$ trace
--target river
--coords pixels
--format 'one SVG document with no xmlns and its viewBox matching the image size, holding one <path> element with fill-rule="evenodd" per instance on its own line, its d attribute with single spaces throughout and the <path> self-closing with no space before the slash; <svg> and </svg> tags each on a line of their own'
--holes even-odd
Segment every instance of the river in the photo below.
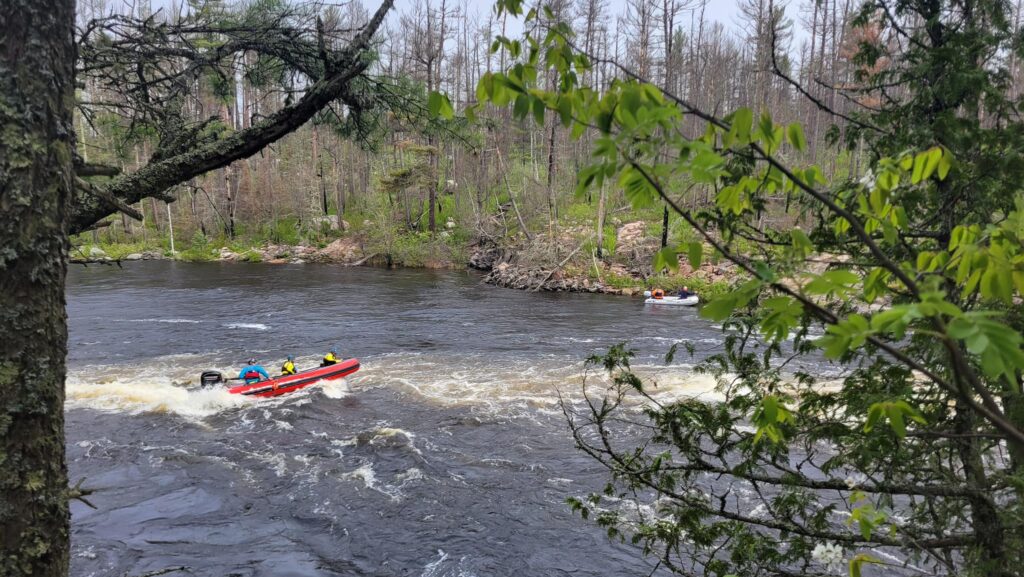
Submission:
<svg viewBox="0 0 1024 577">
<path fill-rule="evenodd" d="M 67 293 L 70 335 L 67 416 L 69 474 L 73 482 L 84 477 L 96 510 L 75 501 L 72 508 L 72 577 L 135 575 L 184 565 L 195 575 L 281 577 L 351 575 L 438 577 L 648 575 L 655 565 L 630 546 L 608 539 L 600 529 L 570 513 L 564 499 L 602 488 L 608 472 L 575 450 L 558 402 L 558 391 L 574 396 L 580 388 L 583 358 L 625 340 L 637 348 L 636 368 L 658 381 L 658 396 L 713 395 L 713 381 L 693 373 L 684 354 L 670 367 L 660 360 L 672 343 L 688 338 L 706 353 L 720 348 L 721 332 L 690 309 L 644 306 L 640 300 L 606 295 L 530 293 L 486 286 L 472 273 L 301 265 L 189 264 L 158 261 L 70 268 Z M 188 390 L 203 369 L 234 372 L 252 355 L 274 371 L 287 353 L 296 355 L 300 369 L 312 366 L 332 346 L 361 360 L 362 369 L 342 383 L 317 386 L 274 400 L 243 399 L 219 390 Z"/>
</svg>

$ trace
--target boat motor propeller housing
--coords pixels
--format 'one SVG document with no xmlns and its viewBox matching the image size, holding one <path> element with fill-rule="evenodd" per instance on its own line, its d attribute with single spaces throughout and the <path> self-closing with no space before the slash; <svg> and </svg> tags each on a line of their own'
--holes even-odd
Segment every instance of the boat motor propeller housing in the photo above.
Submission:
<svg viewBox="0 0 1024 577">
<path fill-rule="evenodd" d="M 215 371 L 206 371 L 201 374 L 200 382 L 203 388 L 211 387 L 225 382 L 222 373 Z"/>
</svg>

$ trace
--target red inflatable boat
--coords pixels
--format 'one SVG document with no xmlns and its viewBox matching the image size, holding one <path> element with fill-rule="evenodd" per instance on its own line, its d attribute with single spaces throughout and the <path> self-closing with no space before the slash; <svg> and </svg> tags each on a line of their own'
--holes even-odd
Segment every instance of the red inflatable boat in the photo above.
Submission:
<svg viewBox="0 0 1024 577">
<path fill-rule="evenodd" d="M 229 393 L 264 397 L 273 397 L 293 392 L 321 381 L 341 379 L 358 371 L 360 367 L 359 360 L 354 358 L 341 361 L 334 365 L 307 370 L 291 375 L 276 377 L 255 383 L 238 385 L 228 389 Z"/>
</svg>

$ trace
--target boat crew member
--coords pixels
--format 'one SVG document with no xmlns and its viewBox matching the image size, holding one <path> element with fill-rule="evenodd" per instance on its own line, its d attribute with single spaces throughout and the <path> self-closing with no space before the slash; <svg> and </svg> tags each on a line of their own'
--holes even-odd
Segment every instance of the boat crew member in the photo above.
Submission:
<svg viewBox="0 0 1024 577">
<path fill-rule="evenodd" d="M 652 298 L 657 299 L 662 299 L 664 296 L 664 292 L 663 290 L 659 288 L 655 288 L 652 292 L 651 294 Z"/>
<path fill-rule="evenodd" d="M 689 290 L 687 286 L 685 286 L 678 292 L 678 297 L 682 299 L 688 298 L 696 294 Z"/>
<path fill-rule="evenodd" d="M 281 369 L 282 374 L 283 376 L 296 374 L 297 371 L 294 362 L 294 355 L 288 355 L 286 360 Z"/>
<path fill-rule="evenodd" d="M 338 360 L 337 353 L 337 349 L 332 348 L 327 355 L 325 355 L 321 364 L 321 367 L 331 366 L 337 364 Z"/>
<path fill-rule="evenodd" d="M 258 364 L 256 358 L 250 358 L 247 365 L 241 369 L 238 378 L 244 380 L 246 384 L 256 383 L 264 379 L 269 379 L 270 377 L 265 368 Z"/>
</svg>

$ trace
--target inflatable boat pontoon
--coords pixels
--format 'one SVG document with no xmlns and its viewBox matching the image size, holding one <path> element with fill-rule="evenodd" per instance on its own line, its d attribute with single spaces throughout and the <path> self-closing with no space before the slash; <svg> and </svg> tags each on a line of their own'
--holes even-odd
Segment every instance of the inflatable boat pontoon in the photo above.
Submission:
<svg viewBox="0 0 1024 577">
<path fill-rule="evenodd" d="M 341 361 L 334 365 L 306 370 L 293 375 L 280 376 L 254 383 L 236 385 L 228 389 L 228 393 L 263 397 L 273 397 L 296 391 L 321 381 L 336 380 L 341 379 L 358 371 L 360 367 L 359 360 L 354 358 Z M 201 382 L 204 387 L 229 382 L 224 380 L 222 374 L 213 370 L 202 373 Z"/>
</svg>

